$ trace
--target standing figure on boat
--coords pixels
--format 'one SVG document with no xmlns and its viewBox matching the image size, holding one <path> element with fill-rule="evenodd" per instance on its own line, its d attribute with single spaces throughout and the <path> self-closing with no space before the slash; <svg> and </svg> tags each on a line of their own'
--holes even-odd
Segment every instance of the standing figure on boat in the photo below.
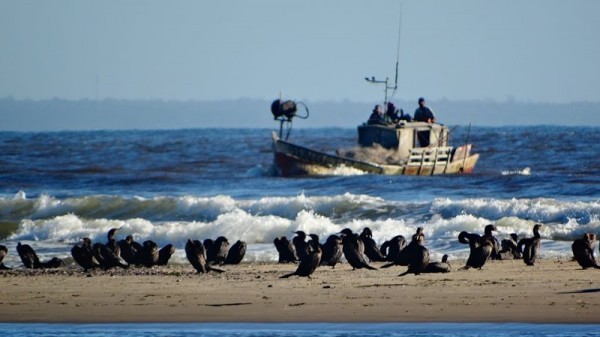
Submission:
<svg viewBox="0 0 600 337">
<path fill-rule="evenodd" d="M 419 107 L 415 110 L 414 117 L 414 121 L 417 121 L 431 123 L 435 123 L 436 120 L 433 111 L 427 106 L 426 105 L 425 99 L 422 97 L 418 99 L 418 103 Z"/>
<path fill-rule="evenodd" d="M 373 110 L 372 113 L 369 118 L 367 124 L 372 125 L 386 125 L 385 119 L 381 105 L 376 105 Z"/>
</svg>

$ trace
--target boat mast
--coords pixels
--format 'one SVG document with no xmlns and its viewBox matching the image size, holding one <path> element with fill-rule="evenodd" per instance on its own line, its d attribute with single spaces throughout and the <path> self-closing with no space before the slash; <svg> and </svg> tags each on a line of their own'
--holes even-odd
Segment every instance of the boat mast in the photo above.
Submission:
<svg viewBox="0 0 600 337">
<path fill-rule="evenodd" d="M 378 80 L 373 76 L 369 77 L 365 77 L 365 80 L 370 83 L 379 84 L 385 84 L 384 95 L 384 108 L 387 107 L 388 99 L 388 91 L 393 89 L 391 97 L 394 96 L 398 87 L 398 77 L 399 61 L 401 33 L 402 13 L 402 3 L 400 3 L 400 9 L 399 26 L 398 35 L 397 54 L 394 86 L 390 86 L 388 77 L 384 80 Z"/>
</svg>

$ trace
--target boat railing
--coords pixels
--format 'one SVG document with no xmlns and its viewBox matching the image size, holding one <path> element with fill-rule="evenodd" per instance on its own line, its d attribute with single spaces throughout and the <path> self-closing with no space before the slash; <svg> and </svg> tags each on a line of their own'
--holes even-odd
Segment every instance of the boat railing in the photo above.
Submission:
<svg viewBox="0 0 600 337">
<path fill-rule="evenodd" d="M 428 147 L 424 148 L 412 148 L 407 163 L 407 171 L 418 175 L 425 175 L 443 173 L 446 169 L 452 157 L 452 147 Z"/>
</svg>

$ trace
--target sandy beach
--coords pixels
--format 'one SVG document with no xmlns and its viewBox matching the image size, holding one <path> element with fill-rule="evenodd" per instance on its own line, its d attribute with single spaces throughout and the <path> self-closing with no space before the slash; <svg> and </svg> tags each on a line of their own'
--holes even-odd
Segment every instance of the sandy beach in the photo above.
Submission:
<svg viewBox="0 0 600 337">
<path fill-rule="evenodd" d="M 295 265 L 263 264 L 245 264 L 225 267 L 226 273 L 195 274 L 190 265 L 178 265 L 159 268 L 84 272 L 77 268 L 42 271 L 13 270 L 1 272 L 0 304 L 3 309 L 0 321 L 5 322 L 368 322 L 499 322 L 600 323 L 600 270 L 581 270 L 575 262 L 564 260 L 542 260 L 533 267 L 526 267 L 522 261 L 492 261 L 481 270 L 458 270 L 463 261 L 453 261 L 454 271 L 449 273 L 397 276 L 406 267 L 395 267 L 373 271 L 354 270 L 346 263 L 335 268 L 319 267 L 311 279 L 299 278 L 279 279 L 281 275 L 295 270 Z"/>
</svg>

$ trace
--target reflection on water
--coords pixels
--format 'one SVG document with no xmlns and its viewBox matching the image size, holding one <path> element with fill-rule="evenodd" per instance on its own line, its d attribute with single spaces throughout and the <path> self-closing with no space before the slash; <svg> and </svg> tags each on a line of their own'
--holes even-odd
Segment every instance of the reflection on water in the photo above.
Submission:
<svg viewBox="0 0 600 337">
<path fill-rule="evenodd" d="M 526 324 L 506 323 L 502 324 L 486 323 L 374 323 L 343 323 L 339 324 L 325 323 L 177 323 L 77 324 L 0 323 L 0 330 L 4 336 L 34 337 L 49 336 L 115 336 L 126 337 L 149 336 L 160 336 L 187 337 L 191 336 L 240 337 L 269 336 L 284 337 L 307 336 L 332 337 L 377 336 L 400 336 L 404 337 L 421 336 L 453 337 L 464 336 L 495 336 L 506 337 L 529 336 L 556 337 L 579 336 L 600 336 L 600 325 L 570 324 Z"/>
</svg>

